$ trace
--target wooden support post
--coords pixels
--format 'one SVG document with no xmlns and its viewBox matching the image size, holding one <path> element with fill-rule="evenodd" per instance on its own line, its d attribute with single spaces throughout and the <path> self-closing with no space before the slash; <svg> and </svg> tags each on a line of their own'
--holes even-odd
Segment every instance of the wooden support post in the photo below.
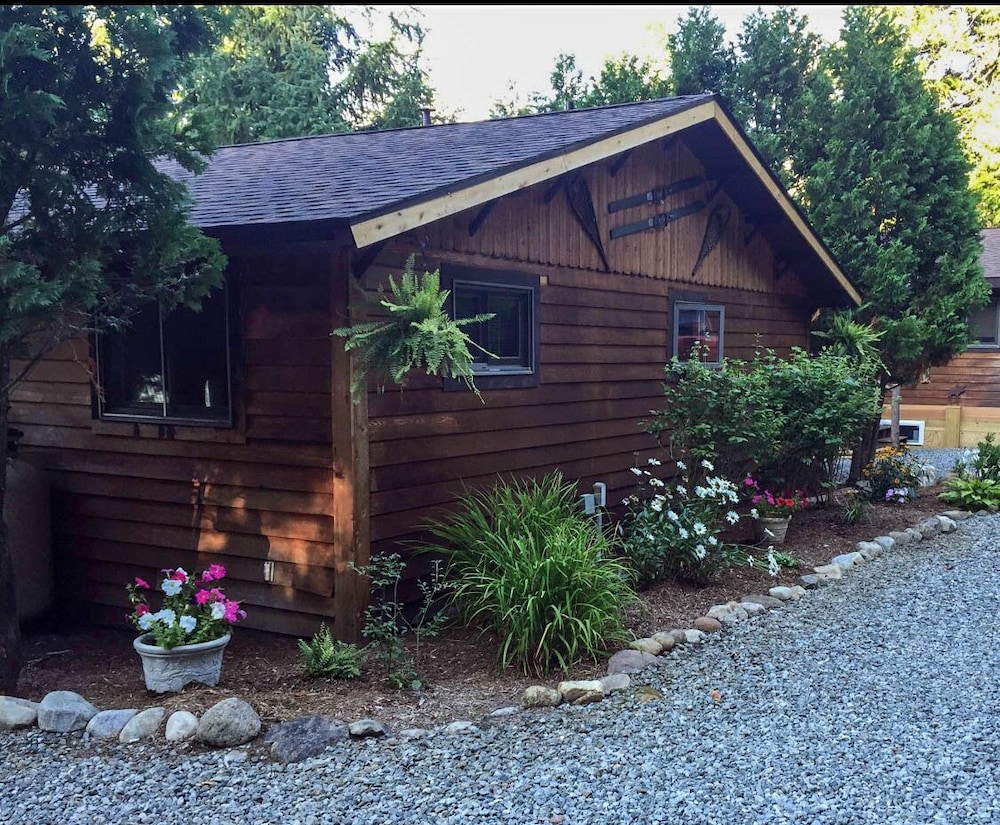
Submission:
<svg viewBox="0 0 1000 825">
<path fill-rule="evenodd" d="M 333 634 L 339 641 L 360 642 L 363 617 L 369 598 L 368 580 L 352 569 L 351 565 L 367 566 L 370 554 L 368 412 L 366 393 L 355 403 L 349 391 L 355 371 L 354 353 L 345 351 L 343 338 L 331 335 L 331 386 L 333 526 L 335 549 Z M 363 319 L 363 309 L 358 303 L 361 299 L 352 285 L 351 253 L 342 246 L 333 256 L 330 269 L 330 305 L 331 329 L 351 325 Z"/>
<path fill-rule="evenodd" d="M 961 446 L 962 407 L 957 404 L 952 404 L 944 407 L 944 425 L 943 442 L 942 447 L 949 448 L 956 448 Z"/>
</svg>

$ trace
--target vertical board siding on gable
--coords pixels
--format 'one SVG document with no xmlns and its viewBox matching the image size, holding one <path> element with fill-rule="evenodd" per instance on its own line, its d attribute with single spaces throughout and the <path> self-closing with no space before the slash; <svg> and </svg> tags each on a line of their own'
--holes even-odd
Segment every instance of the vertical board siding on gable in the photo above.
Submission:
<svg viewBox="0 0 1000 825">
<path fill-rule="evenodd" d="M 579 480 L 583 492 L 598 480 L 609 484 L 609 502 L 616 503 L 632 491 L 635 479 L 629 467 L 653 454 L 655 442 L 639 425 L 663 400 L 664 369 L 668 355 L 669 292 L 679 286 L 665 280 L 493 259 L 488 256 L 439 252 L 425 247 L 417 262 L 417 273 L 438 267 L 442 259 L 473 266 L 529 272 L 541 276 L 541 385 L 531 389 L 483 390 L 484 405 L 471 391 L 444 392 L 440 378 L 411 377 L 405 389 L 390 387 L 383 393 L 369 392 L 373 548 L 398 549 L 417 534 L 428 518 L 442 515 L 465 488 L 492 485 L 499 476 L 539 476 L 558 467 L 566 479 Z M 807 313 L 792 300 L 747 290 L 705 287 L 705 300 L 726 304 L 726 352 L 733 357 L 751 359 L 759 342 L 757 332 L 781 354 L 807 342 Z M 399 272 L 409 251 L 402 246 L 386 250 L 365 277 L 369 290 Z M 572 233 L 582 234 L 574 221 Z"/>
<path fill-rule="evenodd" d="M 331 479 L 329 256 L 324 254 L 229 254 L 242 271 L 242 360 L 245 443 L 232 443 L 233 431 L 177 427 L 174 439 L 157 438 L 157 426 L 143 425 L 141 438 L 127 424 L 92 423 L 87 342 L 68 342 L 43 361 L 15 391 L 11 423 L 25 432 L 21 451 L 46 465 L 53 489 L 55 540 L 66 597 L 85 598 L 88 616 L 121 625 L 126 601 L 124 585 L 136 575 L 148 578 L 161 568 L 179 565 L 194 571 L 214 561 L 227 567 L 227 594 L 244 602 L 249 627 L 299 634 L 312 633 L 320 620 L 333 613 L 333 539 Z M 274 583 L 263 582 L 263 561 L 274 562 Z"/>
<path fill-rule="evenodd" d="M 776 262 L 768 243 L 753 228 L 726 193 L 739 183 L 727 182 L 702 211 L 675 220 L 663 229 L 649 229 L 611 240 L 610 229 L 665 213 L 711 196 L 718 181 L 706 180 L 699 185 L 670 195 L 664 203 L 649 203 L 609 214 L 609 203 L 693 177 L 704 176 L 705 170 L 680 140 L 669 142 L 661 141 L 634 151 L 616 174 L 612 174 L 617 158 L 611 158 L 581 170 L 591 194 L 600 235 L 612 272 L 666 279 L 676 282 L 740 289 L 761 293 L 803 297 L 805 289 L 794 273 L 794 261 L 783 275 L 776 277 Z M 492 258 L 598 271 L 604 271 L 599 254 L 581 230 L 561 187 L 547 204 L 544 199 L 553 192 L 553 182 L 546 182 L 499 199 L 478 231 L 470 237 L 469 225 L 478 210 L 461 213 L 414 231 L 430 249 L 468 254 L 480 254 Z M 720 203 L 730 206 L 730 217 L 720 242 L 693 276 L 711 210 Z"/>
</svg>

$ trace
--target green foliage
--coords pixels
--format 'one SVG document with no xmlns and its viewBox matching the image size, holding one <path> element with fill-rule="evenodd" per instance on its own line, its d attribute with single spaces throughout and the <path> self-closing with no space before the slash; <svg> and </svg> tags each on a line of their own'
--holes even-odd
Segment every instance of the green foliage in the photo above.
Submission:
<svg viewBox="0 0 1000 825">
<path fill-rule="evenodd" d="M 978 443 L 976 449 L 970 451 L 956 463 L 954 474 L 943 481 L 943 492 L 938 496 L 945 502 L 971 510 L 986 509 L 1000 506 L 1000 444 L 996 444 L 996 435 L 990 432 Z"/>
<path fill-rule="evenodd" d="M 849 525 L 857 525 L 869 522 L 872 517 L 872 505 L 861 495 L 861 491 L 856 489 L 847 489 L 844 494 L 842 516 L 845 523 Z"/>
<path fill-rule="evenodd" d="M 637 489 L 626 501 L 626 514 L 617 525 L 619 546 L 641 587 L 669 578 L 705 585 L 720 571 L 745 562 L 745 554 L 738 548 L 725 543 L 719 538 L 725 530 L 739 522 L 740 517 L 736 510 L 740 500 L 735 485 L 721 476 L 710 475 L 701 483 L 692 484 L 686 471 L 679 484 L 661 479 L 654 468 L 661 466 L 657 460 L 650 459 L 647 467 L 636 467 L 631 470 L 637 477 Z M 706 459 L 702 470 L 712 472 L 714 466 Z M 687 468 L 682 461 L 676 466 L 684 472 Z"/>
<path fill-rule="evenodd" d="M 217 49 L 195 61 L 182 89 L 191 120 L 219 143 L 228 144 L 364 129 L 415 126 L 421 123 L 420 106 L 430 105 L 433 95 L 421 65 L 422 28 L 405 13 L 383 13 L 385 35 L 375 35 L 371 24 L 380 12 L 373 6 L 338 7 L 318 5 L 233 5 L 221 7 L 225 38 Z"/>
<path fill-rule="evenodd" d="M 868 421 L 880 414 L 882 396 L 873 375 L 867 374 L 857 362 L 832 352 L 824 352 L 811 356 L 800 348 L 793 348 L 788 358 L 780 358 L 771 350 L 761 351 L 755 364 L 770 392 L 770 409 L 781 418 L 781 425 L 770 456 L 761 462 L 756 475 L 765 485 L 780 489 L 803 490 L 819 495 L 830 486 L 841 454 L 844 450 L 853 448 Z"/>
<path fill-rule="evenodd" d="M 358 351 L 358 366 L 351 390 L 356 401 L 364 391 L 368 374 L 377 376 L 379 392 L 383 391 L 387 380 L 403 384 L 408 373 L 420 369 L 431 375 L 442 375 L 461 380 L 479 396 L 474 383 L 473 358 L 470 346 L 486 352 L 472 340 L 462 327 L 488 320 L 493 317 L 492 313 L 460 319 L 452 319 L 444 307 L 450 292 L 440 289 L 440 272 L 425 272 L 421 278 L 414 273 L 415 255 L 409 255 L 398 285 L 393 277 L 389 277 L 390 297 L 380 290 L 378 304 L 390 313 L 388 318 L 335 329 L 332 334 L 346 338 L 345 349 Z"/>
<path fill-rule="evenodd" d="M 422 639 L 435 637 L 447 621 L 447 615 L 437 608 L 451 587 L 444 579 L 439 561 L 432 562 L 431 578 L 417 582 L 423 599 L 414 614 L 410 614 L 400 599 L 399 590 L 406 564 L 398 552 L 373 556 L 366 566 L 351 565 L 352 569 L 367 578 L 373 590 L 371 602 L 366 611 L 362 634 L 378 660 L 383 663 L 385 679 L 393 688 L 420 690 L 423 686 L 420 669 Z M 406 646 L 407 636 L 415 640 L 415 652 L 411 655 Z"/>
<path fill-rule="evenodd" d="M 694 482 L 699 484 L 704 474 L 703 461 L 712 462 L 717 474 L 725 478 L 739 478 L 748 462 L 759 464 L 768 458 L 782 425 L 785 414 L 774 406 L 766 374 L 742 361 L 724 358 L 720 368 L 709 367 L 697 360 L 683 361 L 674 356 L 666 367 L 667 380 L 664 386 L 665 403 L 641 426 L 656 437 L 671 458 L 685 463 Z"/>
<path fill-rule="evenodd" d="M 732 48 L 726 43 L 725 28 L 712 14 L 708 6 L 689 6 L 685 16 L 677 20 L 676 31 L 666 37 L 666 47 L 670 60 L 674 93 L 679 95 L 698 94 L 709 92 L 722 92 L 734 68 L 734 57 Z"/>
<path fill-rule="evenodd" d="M 498 667 L 517 665 L 526 673 L 545 674 L 555 668 L 565 671 L 582 658 L 594 658 L 627 636 L 622 617 L 626 607 L 639 601 L 629 582 L 629 570 L 614 557 L 607 538 L 595 520 L 580 514 L 574 485 L 555 472 L 538 481 L 499 481 L 490 489 L 467 492 L 460 500 L 458 509 L 445 520 L 432 521 L 427 528 L 440 542 L 426 545 L 449 558 L 449 577 L 454 581 L 454 601 L 465 621 L 499 633 Z"/>
<path fill-rule="evenodd" d="M 304 674 L 311 677 L 325 677 L 339 679 L 355 679 L 361 675 L 362 654 L 356 645 L 333 639 L 328 627 L 325 623 L 321 623 L 318 629 L 309 642 L 299 639 L 298 644 L 303 663 Z"/>
<path fill-rule="evenodd" d="M 919 485 L 921 477 L 921 465 L 903 444 L 898 447 L 888 446 L 877 449 L 873 460 L 862 471 L 866 493 L 872 502 L 885 502 L 906 503 L 911 497 L 911 493 Z"/>
</svg>

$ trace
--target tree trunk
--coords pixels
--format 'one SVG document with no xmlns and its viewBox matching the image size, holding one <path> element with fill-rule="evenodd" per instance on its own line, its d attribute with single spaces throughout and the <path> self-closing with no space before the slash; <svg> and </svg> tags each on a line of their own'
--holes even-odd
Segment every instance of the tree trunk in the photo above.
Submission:
<svg viewBox="0 0 1000 825">
<path fill-rule="evenodd" d="M 891 427 L 890 431 L 892 447 L 898 448 L 900 444 L 900 435 L 899 431 L 900 419 L 901 388 L 899 384 L 895 384 L 892 388 L 891 393 L 891 419 L 890 421 Z"/>
<path fill-rule="evenodd" d="M 852 459 L 850 471 L 847 481 L 847 485 L 854 485 L 861 479 L 863 469 L 873 460 L 877 444 L 877 438 L 881 419 L 873 419 L 863 430 L 859 441 L 852 453 Z"/>
<path fill-rule="evenodd" d="M 4 393 L 0 395 L 0 694 L 15 696 L 21 665 L 21 639 L 16 597 L 12 556 L 9 544 L 6 522 L 2 516 L 6 494 L 9 445 L 8 438 L 8 419 L 9 395 Z M 0 354 L 0 387 L 7 386 L 10 374 L 10 354 L 3 350 Z"/>
</svg>

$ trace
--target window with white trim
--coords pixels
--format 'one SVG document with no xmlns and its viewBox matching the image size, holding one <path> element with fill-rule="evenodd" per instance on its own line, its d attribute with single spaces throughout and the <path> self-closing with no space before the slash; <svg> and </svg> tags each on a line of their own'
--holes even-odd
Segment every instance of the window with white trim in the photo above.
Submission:
<svg viewBox="0 0 1000 825">
<path fill-rule="evenodd" d="M 677 300 L 673 303 L 672 344 L 672 352 L 681 360 L 690 360 L 696 357 L 700 361 L 708 365 L 721 365 L 723 357 L 724 333 L 724 306 L 721 305 Z"/>
</svg>

